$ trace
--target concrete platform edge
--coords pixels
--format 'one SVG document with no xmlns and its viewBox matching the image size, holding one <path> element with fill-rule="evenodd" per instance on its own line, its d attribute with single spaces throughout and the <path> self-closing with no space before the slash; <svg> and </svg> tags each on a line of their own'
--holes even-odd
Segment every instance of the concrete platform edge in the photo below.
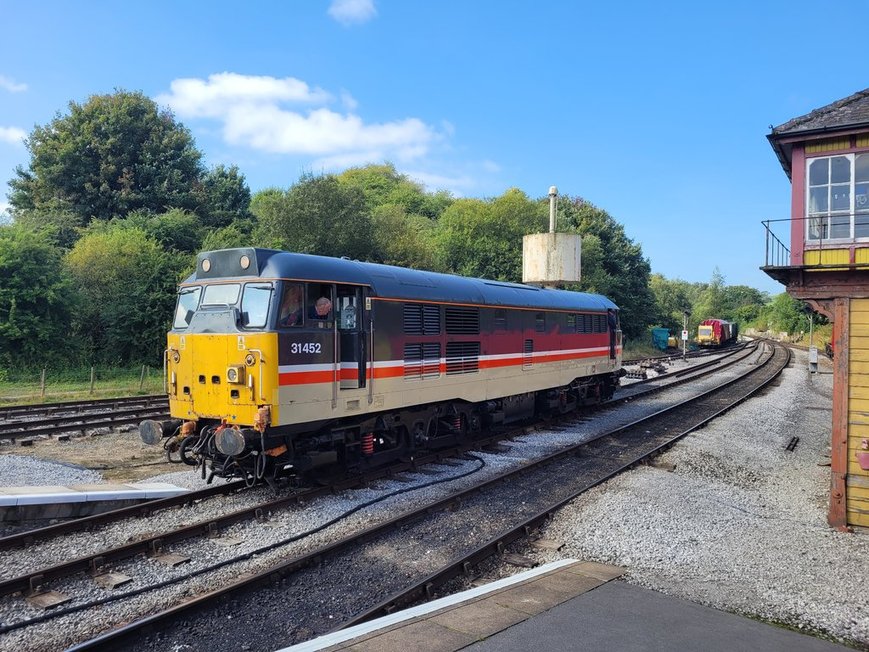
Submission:
<svg viewBox="0 0 869 652">
<path fill-rule="evenodd" d="M 404 610 L 335 633 L 324 635 L 309 641 L 278 650 L 277 652 L 312 652 L 325 649 L 405 621 L 420 617 L 527 581 L 559 569 L 580 562 L 575 559 L 563 559 L 472 589 Z"/>
</svg>

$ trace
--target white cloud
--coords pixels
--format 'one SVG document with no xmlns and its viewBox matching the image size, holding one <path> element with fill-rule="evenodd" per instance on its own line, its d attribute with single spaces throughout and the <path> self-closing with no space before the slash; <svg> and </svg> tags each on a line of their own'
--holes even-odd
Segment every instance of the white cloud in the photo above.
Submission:
<svg viewBox="0 0 869 652">
<path fill-rule="evenodd" d="M 351 111 L 355 111 L 358 107 L 358 103 L 348 91 L 342 90 L 340 94 L 342 104 L 346 110 Z"/>
<path fill-rule="evenodd" d="M 461 197 L 478 186 L 480 182 L 470 175 L 452 176 L 443 175 L 422 171 L 407 171 L 406 174 L 424 185 L 428 191 L 447 190 L 456 196 Z"/>
<path fill-rule="evenodd" d="M 408 118 L 388 122 L 367 124 L 351 109 L 343 114 L 321 105 L 334 101 L 332 96 L 319 88 L 313 89 L 299 79 L 245 76 L 233 73 L 220 73 L 206 79 L 179 79 L 170 83 L 171 92 L 157 97 L 158 102 L 168 105 L 180 116 L 186 118 L 210 118 L 220 121 L 224 140 L 228 143 L 270 153 L 303 154 L 321 157 L 319 163 L 333 167 L 340 161 L 351 160 L 355 162 L 390 158 L 405 161 L 425 155 L 431 144 L 438 136 L 432 128 L 417 118 Z M 344 104 L 357 105 L 348 92 L 341 93 Z M 303 108 L 289 108 L 287 104 L 306 104 Z"/>
<path fill-rule="evenodd" d="M 331 96 L 320 88 L 312 89 L 303 81 L 290 77 L 279 79 L 267 76 L 251 76 L 226 72 L 210 75 L 207 80 L 191 78 L 177 79 L 170 83 L 171 93 L 158 95 L 157 102 L 169 105 L 181 117 L 218 117 L 225 113 L 228 106 L 248 104 L 257 104 L 281 102 L 316 103 L 323 103 L 331 100 Z"/>
<path fill-rule="evenodd" d="M 377 12 L 373 0 L 333 0 L 328 9 L 328 13 L 333 19 L 346 26 L 356 23 L 360 24 L 366 22 L 375 16 Z"/>
<path fill-rule="evenodd" d="M 19 83 L 12 79 L 3 75 L 0 75 L 0 88 L 7 90 L 8 92 L 15 93 L 27 91 L 27 84 Z"/>
<path fill-rule="evenodd" d="M 12 144 L 21 144 L 26 137 L 26 133 L 24 130 L 17 127 L 6 127 L 0 126 L 0 142 L 4 142 Z"/>
<path fill-rule="evenodd" d="M 0 224 L 8 224 L 12 222 L 11 214 L 9 212 L 10 204 L 2 202 L 0 202 Z"/>
</svg>

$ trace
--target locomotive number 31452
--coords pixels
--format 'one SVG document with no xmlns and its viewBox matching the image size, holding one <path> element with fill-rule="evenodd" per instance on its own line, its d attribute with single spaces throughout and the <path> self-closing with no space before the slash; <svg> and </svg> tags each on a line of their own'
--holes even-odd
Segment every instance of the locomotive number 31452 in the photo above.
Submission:
<svg viewBox="0 0 869 652">
<path fill-rule="evenodd" d="M 319 354 L 321 351 L 321 344 L 314 342 L 293 342 L 290 346 L 291 353 L 296 354 Z"/>
</svg>

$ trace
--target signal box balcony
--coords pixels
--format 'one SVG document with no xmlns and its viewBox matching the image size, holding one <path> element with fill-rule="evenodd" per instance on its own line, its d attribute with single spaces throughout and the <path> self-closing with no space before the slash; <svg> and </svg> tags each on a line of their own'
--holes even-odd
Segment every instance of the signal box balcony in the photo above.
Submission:
<svg viewBox="0 0 869 652">
<path fill-rule="evenodd" d="M 826 215 L 763 221 L 766 232 L 766 248 L 764 265 L 761 269 L 774 279 L 786 285 L 789 291 L 805 289 L 808 293 L 797 298 L 814 298 L 811 288 L 818 290 L 823 288 L 826 295 L 834 287 L 859 284 L 865 287 L 869 270 L 869 210 L 855 213 L 838 213 Z M 848 296 L 851 292 L 846 292 L 838 296 Z"/>
</svg>

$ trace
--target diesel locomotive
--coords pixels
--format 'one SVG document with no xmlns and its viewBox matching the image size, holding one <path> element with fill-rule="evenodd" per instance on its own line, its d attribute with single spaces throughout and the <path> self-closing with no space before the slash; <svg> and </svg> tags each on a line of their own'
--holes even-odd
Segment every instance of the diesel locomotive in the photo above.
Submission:
<svg viewBox="0 0 869 652">
<path fill-rule="evenodd" d="M 219 477 L 241 477 L 251 484 L 320 473 L 347 472 L 413 455 L 416 451 L 452 445 L 494 424 L 507 424 L 539 414 L 562 413 L 612 397 L 621 376 L 622 339 L 617 306 L 604 296 L 429 272 L 350 260 L 255 248 L 242 248 L 199 253 L 195 272 L 179 286 L 176 312 L 163 357 L 171 420 L 142 422 L 139 435 L 149 444 L 163 443 L 170 455 Z"/>
<path fill-rule="evenodd" d="M 698 327 L 698 332 L 697 341 L 700 347 L 718 347 L 727 345 L 735 342 L 738 336 L 738 324 L 720 319 L 706 319 L 701 322 Z"/>
</svg>

